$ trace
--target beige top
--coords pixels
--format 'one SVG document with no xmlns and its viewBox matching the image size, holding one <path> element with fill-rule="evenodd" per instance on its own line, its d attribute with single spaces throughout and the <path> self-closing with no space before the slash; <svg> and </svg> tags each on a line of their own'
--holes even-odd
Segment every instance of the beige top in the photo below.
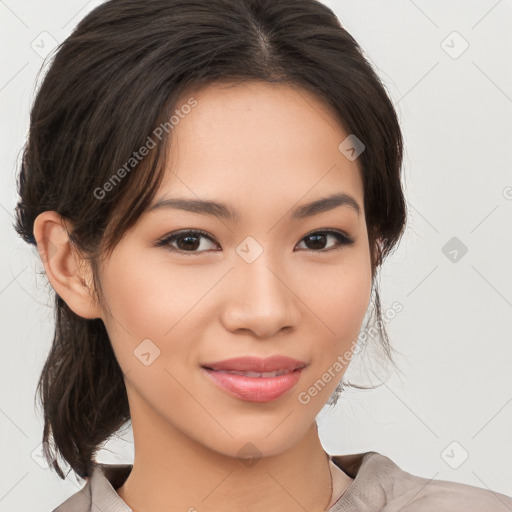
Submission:
<svg viewBox="0 0 512 512">
<path fill-rule="evenodd" d="M 355 454 L 331 456 L 331 460 L 353 480 L 346 490 L 327 511 L 330 512 L 512 512 L 512 498 L 490 490 L 454 482 L 430 479 L 412 475 L 402 470 L 389 458 L 376 452 L 367 452 Z M 98 463 L 84 487 L 51 512 L 133 512 L 115 491 L 125 482 L 133 466 L 129 464 L 104 464 Z"/>
</svg>

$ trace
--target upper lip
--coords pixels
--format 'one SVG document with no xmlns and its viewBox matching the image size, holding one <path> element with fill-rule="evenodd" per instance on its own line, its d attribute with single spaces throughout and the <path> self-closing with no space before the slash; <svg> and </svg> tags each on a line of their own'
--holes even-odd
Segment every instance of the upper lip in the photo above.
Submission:
<svg viewBox="0 0 512 512">
<path fill-rule="evenodd" d="M 261 373 L 265 372 L 280 371 L 287 370 L 292 371 L 298 368 L 302 368 L 306 366 L 305 362 L 282 355 L 275 355 L 267 358 L 262 358 L 246 356 L 233 358 L 221 361 L 202 364 L 202 366 L 213 370 L 253 371 Z"/>
</svg>

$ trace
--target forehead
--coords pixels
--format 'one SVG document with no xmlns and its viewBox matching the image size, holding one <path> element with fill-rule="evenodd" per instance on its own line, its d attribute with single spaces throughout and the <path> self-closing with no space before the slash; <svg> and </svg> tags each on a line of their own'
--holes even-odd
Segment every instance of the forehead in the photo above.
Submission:
<svg viewBox="0 0 512 512">
<path fill-rule="evenodd" d="M 346 192 L 357 198 L 361 205 L 364 191 L 359 162 L 349 160 L 338 148 L 348 135 L 327 103 L 321 98 L 307 90 L 284 83 L 250 82 L 240 83 L 230 82 L 211 84 L 183 95 L 174 108 L 179 111 L 181 104 L 186 105 L 193 98 L 196 102 L 194 107 L 181 114 L 170 135 L 170 147 L 165 178 L 157 197 L 168 194 L 200 198 L 217 198 L 233 204 L 240 203 L 240 198 L 258 197 L 260 206 L 279 197 L 282 202 L 297 203 L 301 198 L 310 199 L 336 192 Z"/>
</svg>

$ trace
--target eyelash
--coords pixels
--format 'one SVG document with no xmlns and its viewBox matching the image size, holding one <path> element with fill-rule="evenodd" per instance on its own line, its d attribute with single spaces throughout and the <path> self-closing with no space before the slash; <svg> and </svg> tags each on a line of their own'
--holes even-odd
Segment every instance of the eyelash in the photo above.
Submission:
<svg viewBox="0 0 512 512">
<path fill-rule="evenodd" d="M 200 254 L 209 251 L 185 251 L 171 246 L 171 244 L 181 237 L 185 237 L 190 235 L 202 237 L 206 238 L 212 242 L 214 242 L 213 238 L 206 232 L 199 230 L 185 230 L 162 237 L 156 241 L 155 246 L 160 247 L 165 247 L 173 252 L 180 253 L 186 255 L 191 255 Z M 304 249 L 307 251 L 312 252 L 323 253 L 341 249 L 345 246 L 349 246 L 354 244 L 354 239 L 338 231 L 330 229 L 325 229 L 312 232 L 304 236 L 301 240 L 302 241 L 307 238 L 316 235 L 332 235 L 338 240 L 339 244 L 333 248 L 316 250 L 312 249 Z"/>
</svg>

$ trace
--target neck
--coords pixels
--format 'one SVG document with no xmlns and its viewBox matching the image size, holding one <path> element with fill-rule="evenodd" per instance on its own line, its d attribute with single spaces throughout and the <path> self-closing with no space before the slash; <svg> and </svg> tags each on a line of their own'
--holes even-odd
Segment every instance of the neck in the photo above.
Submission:
<svg viewBox="0 0 512 512">
<path fill-rule="evenodd" d="M 315 421 L 303 437 L 289 450 L 270 456 L 256 457 L 252 459 L 227 456 L 196 442 L 168 424 L 163 425 L 149 415 L 138 415 L 139 423 L 132 417 L 132 425 L 136 449 L 132 471 L 123 485 L 116 490 L 119 495 L 136 512 L 166 512 L 173 510 L 212 512 L 232 512 L 242 510 L 254 512 L 300 511 L 323 512 L 332 504 L 332 478 L 328 457 L 319 440 L 317 427 Z M 346 486 L 352 481 L 346 476 Z"/>
</svg>

